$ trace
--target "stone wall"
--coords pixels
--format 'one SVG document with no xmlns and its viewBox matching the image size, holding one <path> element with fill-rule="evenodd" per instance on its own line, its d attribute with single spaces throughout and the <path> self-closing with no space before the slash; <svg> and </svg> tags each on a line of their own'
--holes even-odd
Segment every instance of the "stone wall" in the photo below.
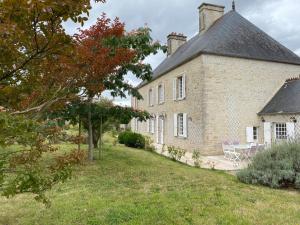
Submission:
<svg viewBox="0 0 300 225">
<path fill-rule="evenodd" d="M 259 127 L 259 142 L 263 144 L 263 125 L 260 117 L 256 115 L 268 102 L 280 88 L 287 78 L 298 76 L 300 73 L 300 66 L 278 63 L 244 59 L 209 55 L 202 55 L 198 57 L 151 82 L 139 90 L 145 100 L 138 102 L 138 108 L 146 110 L 151 113 L 157 115 L 166 115 L 165 120 L 164 141 L 166 145 L 174 145 L 185 149 L 190 152 L 197 149 L 204 155 L 216 155 L 222 153 L 221 144 L 224 140 L 232 141 L 236 140 L 246 144 L 246 127 L 253 126 Z M 188 138 L 184 139 L 173 136 L 173 117 L 174 113 L 188 113 Z M 186 99 L 179 101 L 173 101 L 173 79 L 183 74 L 186 74 Z M 163 82 L 165 87 L 165 102 L 159 106 L 156 101 L 153 107 L 148 107 L 148 92 L 150 88 L 153 88 L 156 100 L 156 87 Z M 147 123 L 139 123 L 139 127 L 138 131 L 146 135 L 150 135 L 155 142 L 156 136 L 147 132 Z M 134 123 L 131 128 L 135 128 Z"/>
<path fill-rule="evenodd" d="M 236 140 L 242 143 L 246 143 L 246 127 L 253 126 L 259 127 L 259 142 L 264 144 L 263 137 L 263 124 L 260 117 L 257 115 L 280 88 L 287 78 L 299 76 L 300 72 L 300 66 L 278 63 L 218 56 L 206 55 L 202 58 L 205 66 L 205 93 L 204 100 L 206 107 L 206 122 L 204 144 L 206 147 L 206 153 L 211 154 L 215 154 L 221 151 L 221 143 L 226 140 L 232 141 Z"/>
</svg>

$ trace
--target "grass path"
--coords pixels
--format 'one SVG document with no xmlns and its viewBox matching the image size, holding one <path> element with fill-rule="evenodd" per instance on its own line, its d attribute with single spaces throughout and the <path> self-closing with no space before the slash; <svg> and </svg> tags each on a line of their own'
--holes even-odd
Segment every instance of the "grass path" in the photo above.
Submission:
<svg viewBox="0 0 300 225">
<path fill-rule="evenodd" d="M 0 198 L 0 224 L 11 225 L 17 224 L 24 225 L 62 225 L 134 224 L 138 225 L 181 224 L 268 224 L 300 224 L 300 193 L 291 191 L 275 190 L 267 188 L 240 184 L 235 177 L 222 172 L 192 168 L 169 160 L 153 153 L 131 149 L 120 146 L 106 146 L 102 161 L 98 161 L 76 169 L 75 178 L 63 184 L 57 186 L 48 193 L 52 201 L 52 207 L 47 209 L 42 205 L 34 201 L 31 195 L 21 195 L 11 199 Z"/>
</svg>

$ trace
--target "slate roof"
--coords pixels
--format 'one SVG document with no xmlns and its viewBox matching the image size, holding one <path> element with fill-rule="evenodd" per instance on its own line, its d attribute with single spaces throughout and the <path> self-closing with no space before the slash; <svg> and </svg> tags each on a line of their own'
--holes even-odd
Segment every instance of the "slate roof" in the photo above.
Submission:
<svg viewBox="0 0 300 225">
<path fill-rule="evenodd" d="M 300 80 L 296 78 L 296 80 L 287 81 L 280 89 L 270 101 L 264 108 L 261 112 L 257 113 L 260 115 L 275 114 L 295 114 L 300 113 Z"/>
<path fill-rule="evenodd" d="M 204 33 L 200 35 L 198 34 L 180 47 L 177 51 L 167 58 L 153 71 L 152 80 L 154 80 L 159 77 L 185 63 L 202 54 L 210 54 L 233 57 L 252 59 L 285 63 L 300 65 L 300 58 L 290 50 L 285 47 L 258 28 L 235 11 L 231 10 L 219 19 Z M 139 86 L 144 86 L 147 82 L 142 82 Z"/>
</svg>

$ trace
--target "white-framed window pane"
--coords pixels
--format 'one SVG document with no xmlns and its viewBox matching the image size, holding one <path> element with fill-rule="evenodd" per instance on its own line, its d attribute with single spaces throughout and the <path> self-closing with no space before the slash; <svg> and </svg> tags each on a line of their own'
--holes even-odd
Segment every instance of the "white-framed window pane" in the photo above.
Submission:
<svg viewBox="0 0 300 225">
<path fill-rule="evenodd" d="M 258 140 L 258 127 L 253 127 L 253 138 L 254 140 Z"/>
<path fill-rule="evenodd" d="M 285 123 L 277 123 L 276 126 L 276 139 L 280 139 L 282 140 L 287 139 L 287 127 Z"/>
<path fill-rule="evenodd" d="M 177 92 L 177 96 L 179 99 L 183 98 L 183 87 L 184 89 L 183 84 L 183 77 L 181 76 L 177 78 L 177 85 L 178 83 Z"/>
<path fill-rule="evenodd" d="M 177 121 L 178 123 L 178 127 L 177 125 L 178 129 L 178 136 L 183 136 L 184 134 L 184 126 L 183 121 L 184 123 L 183 118 L 183 114 L 181 113 L 179 114 L 178 115 Z"/>
<path fill-rule="evenodd" d="M 162 103 L 163 101 L 163 89 L 162 85 L 159 85 L 158 90 L 158 95 L 159 101 L 157 102 Z"/>
<path fill-rule="evenodd" d="M 152 106 L 153 104 L 152 100 L 153 102 L 153 91 L 151 88 L 149 91 L 149 96 L 148 103 L 149 101 L 149 106 Z"/>
</svg>

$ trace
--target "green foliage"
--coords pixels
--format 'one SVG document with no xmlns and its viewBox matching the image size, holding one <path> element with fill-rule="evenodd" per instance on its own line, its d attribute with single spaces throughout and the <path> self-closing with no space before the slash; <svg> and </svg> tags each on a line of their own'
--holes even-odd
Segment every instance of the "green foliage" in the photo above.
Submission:
<svg viewBox="0 0 300 225">
<path fill-rule="evenodd" d="M 54 124 L 49 122 L 41 123 L 34 120 L 30 120 L 22 116 L 13 116 L 2 112 L 0 116 L 0 190 L 1 194 L 7 197 L 11 197 L 21 193 L 32 193 L 36 195 L 35 199 L 41 201 L 46 204 L 50 204 L 48 200 L 45 196 L 45 191 L 51 189 L 55 184 L 66 181 L 71 175 L 71 166 L 82 161 L 85 157 L 84 153 L 80 151 L 73 151 L 63 156 L 51 154 L 59 150 L 51 145 L 53 138 L 54 140 L 61 129 Z"/>
<path fill-rule="evenodd" d="M 201 155 L 199 150 L 194 150 L 192 156 L 193 161 L 194 159 L 194 166 L 199 168 L 201 164 Z"/>
<path fill-rule="evenodd" d="M 120 144 L 125 144 L 125 146 L 130 147 L 137 148 L 141 148 L 141 149 L 145 148 L 145 137 L 143 135 L 129 131 L 125 131 L 125 132 L 120 133 L 118 139 Z"/>
<path fill-rule="evenodd" d="M 143 137 L 145 138 L 145 150 L 153 152 L 155 151 L 155 145 L 154 147 L 153 142 L 152 138 L 151 138 L 147 136 Z"/>
<path fill-rule="evenodd" d="M 99 102 L 93 103 L 91 106 L 91 116 L 93 135 L 93 139 L 94 147 L 97 147 L 97 144 L 102 134 L 106 132 L 111 131 L 117 130 L 120 124 L 128 124 L 133 118 L 137 118 L 141 121 L 145 121 L 151 116 L 145 111 L 138 111 L 128 107 L 114 106 L 113 101 L 105 98 L 101 98 Z M 74 101 L 66 105 L 63 110 L 57 111 L 51 113 L 45 114 L 45 118 L 49 118 L 56 119 L 59 121 L 71 121 L 71 123 L 75 125 L 81 121 L 85 130 L 88 130 L 88 105 L 84 102 L 78 102 Z"/>
<path fill-rule="evenodd" d="M 283 143 L 285 144 L 276 145 L 270 149 L 260 153 L 255 156 L 251 164 L 245 169 L 240 171 L 237 175 L 239 180 L 245 183 L 252 184 L 259 184 L 269 186 L 273 188 L 293 187 L 300 189 L 300 143 Z"/>
<path fill-rule="evenodd" d="M 175 161 L 180 161 L 182 157 L 184 157 L 186 153 L 186 150 L 173 146 L 168 146 L 168 152 L 171 158 Z"/>
</svg>

